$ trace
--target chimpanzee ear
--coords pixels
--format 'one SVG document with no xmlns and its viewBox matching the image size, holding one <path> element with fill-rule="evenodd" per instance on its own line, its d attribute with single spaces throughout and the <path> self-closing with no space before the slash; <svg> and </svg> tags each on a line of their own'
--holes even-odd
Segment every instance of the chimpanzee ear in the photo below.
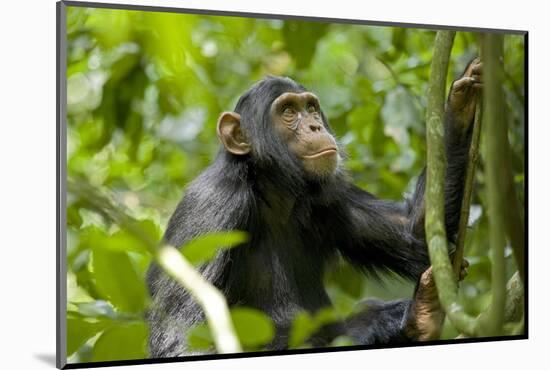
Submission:
<svg viewBox="0 0 550 370">
<path fill-rule="evenodd" d="M 240 124 L 241 117 L 238 113 L 232 112 L 223 112 L 220 117 L 217 124 L 217 134 L 227 151 L 236 155 L 245 155 L 249 153 L 251 149 L 250 144 L 241 129 Z"/>
</svg>

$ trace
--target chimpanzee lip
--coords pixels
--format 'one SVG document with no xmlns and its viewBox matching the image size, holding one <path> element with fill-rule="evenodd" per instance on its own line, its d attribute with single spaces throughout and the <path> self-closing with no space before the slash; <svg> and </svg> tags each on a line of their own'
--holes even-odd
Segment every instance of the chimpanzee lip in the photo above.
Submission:
<svg viewBox="0 0 550 370">
<path fill-rule="evenodd" d="M 329 147 L 331 148 L 327 148 L 320 151 L 311 155 L 306 155 L 302 157 L 308 159 L 313 159 L 328 154 L 332 154 L 337 152 L 337 149 L 334 147 Z"/>
</svg>

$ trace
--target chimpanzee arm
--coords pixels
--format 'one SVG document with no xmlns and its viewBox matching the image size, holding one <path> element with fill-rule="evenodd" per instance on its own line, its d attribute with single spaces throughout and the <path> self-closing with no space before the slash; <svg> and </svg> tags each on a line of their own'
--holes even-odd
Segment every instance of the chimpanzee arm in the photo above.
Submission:
<svg viewBox="0 0 550 370">
<path fill-rule="evenodd" d="M 345 220 L 344 227 L 349 233 L 342 237 L 343 242 L 339 244 L 342 254 L 353 263 L 369 270 L 380 269 L 392 270 L 405 277 L 416 280 L 429 265 L 429 260 L 425 243 L 424 226 L 424 213 L 425 170 L 418 180 L 415 192 L 411 198 L 402 203 L 380 200 L 368 193 L 356 187 L 351 187 L 346 190 L 346 199 L 343 206 L 348 208 L 343 210 Z M 471 139 L 471 130 L 474 116 L 477 92 L 480 86 L 481 62 L 477 59 L 469 64 L 462 77 L 453 83 L 445 109 L 445 139 L 447 168 L 445 180 L 445 221 L 448 238 L 453 240 L 458 228 L 469 144 Z"/>
<path fill-rule="evenodd" d="M 444 313 L 440 304 L 433 274 L 433 268 L 428 268 L 419 279 L 412 301 L 406 299 L 387 302 L 374 299 L 369 299 L 359 303 L 359 312 L 346 320 L 346 334 L 352 338 L 357 344 L 381 344 L 390 343 L 394 344 L 406 342 L 413 340 L 422 341 L 439 339 L 444 321 Z M 468 262 L 463 260 L 458 280 L 463 280 L 467 273 Z"/>
<path fill-rule="evenodd" d="M 430 264 L 424 237 L 424 197 L 425 171 L 423 171 L 411 200 L 399 203 L 380 200 L 356 187 L 350 188 L 347 193 L 350 207 L 347 211 L 349 216 L 348 233 L 343 239 L 347 242 L 340 244 L 340 252 L 353 263 L 369 271 L 392 270 L 403 276 L 416 281 Z M 437 310 L 426 312 L 426 308 L 438 303 L 436 290 L 432 288 L 431 297 L 419 297 L 417 288 L 414 298 L 388 302 L 370 299 L 365 302 L 361 311 L 347 320 L 347 333 L 357 344 L 396 344 L 414 340 L 436 339 L 442 324 L 441 313 Z M 447 154 L 449 162 L 445 184 L 446 227 L 448 236 L 452 238 L 457 231 L 462 195 L 466 152 L 458 147 L 463 143 L 453 144 L 447 143 Z M 447 138 L 450 131 L 447 127 Z M 453 118 L 448 115 L 447 119 Z"/>
<path fill-rule="evenodd" d="M 479 58 L 475 58 L 468 64 L 461 77 L 453 82 L 450 90 L 445 108 L 444 119 L 446 157 L 447 163 L 445 182 L 445 219 L 447 236 L 452 241 L 457 233 L 464 187 L 464 180 L 467 163 L 478 93 L 481 87 L 482 64 Z M 407 209 L 409 228 L 417 237 L 424 238 L 424 216 L 425 212 L 424 203 L 425 179 L 425 171 L 423 171 L 418 181 L 414 196 L 408 203 Z"/>
<path fill-rule="evenodd" d="M 409 338 L 407 332 L 409 312 L 412 306 L 412 300 L 399 300 L 386 302 L 381 300 L 369 299 L 360 303 L 362 309 L 359 313 L 351 317 L 346 321 L 347 331 L 347 335 L 352 338 L 356 344 L 385 344 L 390 343 L 395 344 L 408 342 Z"/>
<path fill-rule="evenodd" d="M 347 189 L 344 213 L 346 221 L 345 227 L 347 234 L 342 238 L 344 242 L 339 243 L 340 251 L 352 263 L 372 272 L 378 271 L 391 270 L 406 278 L 417 280 L 422 272 L 429 268 L 429 258 L 426 247 L 424 229 L 425 207 L 424 208 L 425 170 L 419 178 L 413 197 L 401 203 L 377 199 L 370 194 L 354 186 Z M 460 146 L 467 148 L 467 136 L 464 143 L 447 144 L 448 163 L 445 184 L 445 207 L 447 235 L 452 240 L 457 231 L 464 184 L 464 177 L 467 158 L 467 149 L 461 150 Z M 446 133 L 447 139 L 451 130 L 447 128 Z M 453 119 L 451 115 L 447 115 L 447 120 Z M 446 126 L 450 126 L 448 120 Z"/>
</svg>

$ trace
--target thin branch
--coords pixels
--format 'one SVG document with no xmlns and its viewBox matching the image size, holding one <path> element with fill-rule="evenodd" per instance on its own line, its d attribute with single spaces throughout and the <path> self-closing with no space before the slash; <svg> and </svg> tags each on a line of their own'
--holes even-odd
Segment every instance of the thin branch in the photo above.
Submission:
<svg viewBox="0 0 550 370">
<path fill-rule="evenodd" d="M 453 269 L 456 276 L 459 276 L 464 253 L 466 234 L 470 211 L 470 207 L 476 168 L 479 155 L 479 143 L 481 128 L 481 118 L 482 114 L 481 105 L 481 99 L 478 98 L 475 115 L 471 145 L 470 145 L 468 158 L 469 160 L 465 178 L 464 193 L 461 206 L 461 211 L 457 236 L 456 247 L 453 263 Z"/>
<path fill-rule="evenodd" d="M 503 121 L 500 130 L 504 131 L 500 138 L 502 140 L 501 147 L 502 154 L 500 175 L 502 192 L 504 193 L 504 204 L 507 204 L 507 210 L 504 214 L 505 229 L 511 245 L 519 274 L 522 281 L 525 281 L 525 229 L 523 217 L 514 182 L 512 166 L 512 158 L 507 131 L 507 115 L 503 111 Z M 502 109 L 506 109 L 504 104 Z"/>
<path fill-rule="evenodd" d="M 425 203 L 426 201 L 426 214 L 425 225 L 427 242 L 440 302 L 452 323 L 461 332 L 472 337 L 476 331 L 476 320 L 467 314 L 458 302 L 458 289 L 448 253 L 447 240 L 444 218 L 444 183 L 446 167 L 444 141 L 443 117 L 445 98 L 445 86 L 450 54 L 455 34 L 451 31 L 438 31 L 436 36 L 429 83 L 428 94 L 427 121 L 427 181 Z"/>
<path fill-rule="evenodd" d="M 505 214 L 506 228 L 513 251 L 519 273 L 522 281 L 525 281 L 525 228 L 523 218 L 521 214 L 518 197 L 512 181 L 506 181 L 504 191 L 506 195 L 506 202 L 509 206 L 510 211 Z M 503 170 L 504 174 L 509 174 L 507 180 L 511 178 L 511 170 Z M 508 162 L 508 168 L 510 165 Z"/>
<path fill-rule="evenodd" d="M 233 326 L 226 301 L 222 293 L 202 277 L 175 247 L 167 245 L 160 246 L 137 226 L 137 221 L 128 215 L 124 210 L 124 206 L 116 202 L 110 194 L 102 192 L 84 181 L 76 181 L 69 179 L 67 183 L 69 191 L 85 201 L 88 207 L 97 211 L 107 219 L 117 224 L 143 241 L 148 246 L 148 250 L 160 266 L 164 269 L 166 273 L 187 289 L 203 310 L 212 333 L 217 353 L 227 353 L 242 352 L 241 347 Z"/>
<path fill-rule="evenodd" d="M 510 210 L 506 202 L 506 197 L 503 185 L 503 167 L 508 159 L 506 155 L 507 126 L 502 89 L 502 72 L 499 60 L 502 53 L 502 36 L 494 34 L 484 34 L 482 41 L 482 51 L 484 58 L 484 126 L 487 196 L 489 223 L 489 236 L 492 267 L 491 303 L 489 309 L 480 317 L 480 324 L 489 335 L 499 335 L 503 334 L 504 313 L 506 294 L 506 275 L 504 250 L 506 242 L 505 214 L 516 209 Z"/>
<path fill-rule="evenodd" d="M 377 61 L 384 65 L 384 66 L 390 73 L 396 85 L 400 85 L 401 84 L 399 78 L 399 77 L 395 71 L 393 69 L 390 64 L 386 62 L 383 58 L 377 55 L 375 58 Z"/>
</svg>

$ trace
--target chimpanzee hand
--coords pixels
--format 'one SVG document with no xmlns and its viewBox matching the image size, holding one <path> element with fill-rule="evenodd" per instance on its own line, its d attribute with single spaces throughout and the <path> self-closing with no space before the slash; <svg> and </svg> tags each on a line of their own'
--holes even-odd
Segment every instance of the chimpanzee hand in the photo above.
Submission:
<svg viewBox="0 0 550 370">
<path fill-rule="evenodd" d="M 419 282 L 409 316 L 406 330 L 409 337 L 419 341 L 434 340 L 439 338 L 444 320 L 444 315 L 438 298 L 438 294 L 431 266 L 422 275 Z M 464 259 L 462 263 L 459 281 L 463 280 L 467 274 L 467 268 L 470 264 Z"/>
<path fill-rule="evenodd" d="M 467 67 L 463 74 L 463 76 L 453 82 L 449 96 L 447 109 L 450 109 L 455 119 L 455 123 L 460 126 L 456 128 L 462 133 L 465 133 L 473 121 L 478 93 L 482 90 L 482 63 L 479 58 L 475 58 Z"/>
</svg>

